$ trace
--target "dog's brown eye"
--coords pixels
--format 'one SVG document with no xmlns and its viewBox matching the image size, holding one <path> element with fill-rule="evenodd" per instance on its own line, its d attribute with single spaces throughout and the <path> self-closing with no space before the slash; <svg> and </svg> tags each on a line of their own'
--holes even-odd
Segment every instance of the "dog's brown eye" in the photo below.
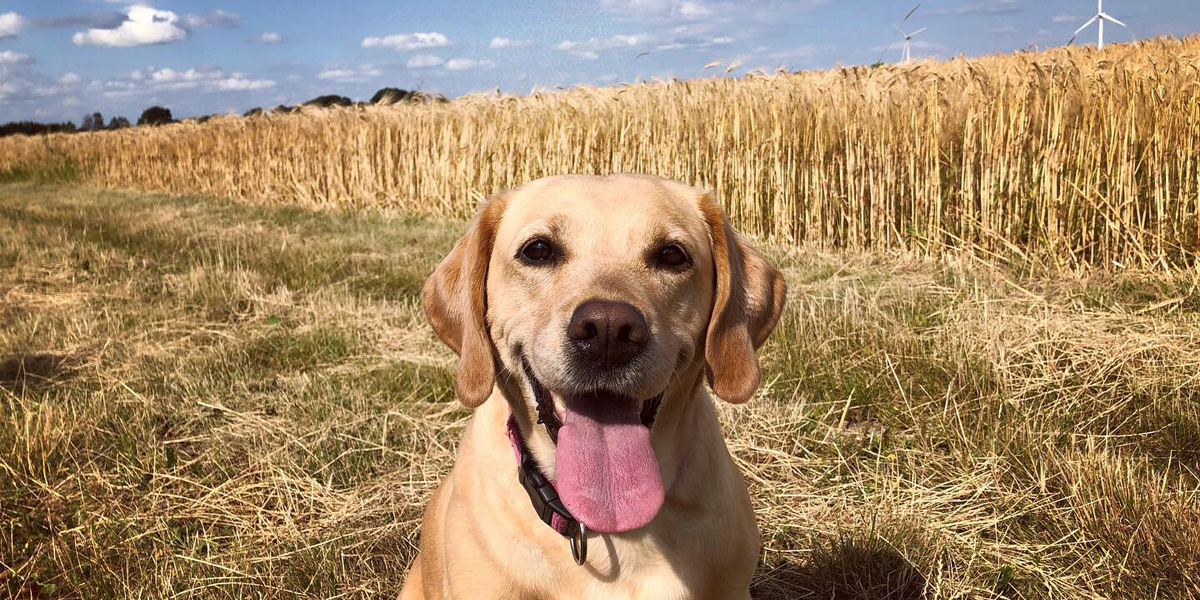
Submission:
<svg viewBox="0 0 1200 600">
<path fill-rule="evenodd" d="M 673 244 L 669 244 L 660 249 L 656 258 L 658 265 L 666 267 L 680 267 L 686 265 L 688 261 L 688 257 L 678 245 Z"/>
<path fill-rule="evenodd" d="M 520 255 L 525 262 L 532 263 L 544 263 L 554 258 L 554 248 L 548 241 L 541 239 L 535 239 L 525 244 L 522 249 Z"/>
</svg>

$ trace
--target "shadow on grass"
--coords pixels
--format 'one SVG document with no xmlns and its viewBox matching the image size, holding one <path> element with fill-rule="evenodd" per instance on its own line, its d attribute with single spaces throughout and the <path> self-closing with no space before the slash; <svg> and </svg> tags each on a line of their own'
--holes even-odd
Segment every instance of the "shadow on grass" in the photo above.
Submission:
<svg viewBox="0 0 1200 600">
<path fill-rule="evenodd" d="M 788 561 L 768 569 L 757 578 L 751 590 L 754 600 L 779 600 L 805 598 L 828 600 L 921 600 L 925 597 L 926 579 L 920 569 L 885 540 L 877 536 L 857 537 L 844 534 L 838 538 L 819 542 L 812 552 L 811 560 L 803 563 Z"/>
<path fill-rule="evenodd" d="M 0 387 L 7 389 L 18 395 L 42 389 L 51 385 L 69 372 L 73 357 L 57 354 L 23 354 L 0 358 Z"/>
</svg>

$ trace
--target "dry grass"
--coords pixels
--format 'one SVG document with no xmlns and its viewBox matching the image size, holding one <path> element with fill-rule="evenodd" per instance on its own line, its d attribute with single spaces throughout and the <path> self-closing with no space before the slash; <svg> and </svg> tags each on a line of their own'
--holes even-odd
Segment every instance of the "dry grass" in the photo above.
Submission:
<svg viewBox="0 0 1200 600">
<path fill-rule="evenodd" d="M 442 104 L 320 110 L 94 134 L 0 140 L 0 171 L 67 160 L 91 184 L 309 206 L 394 207 L 431 216 L 462 218 L 472 213 L 479 197 L 552 173 L 649 172 L 716 189 L 739 228 L 754 234 L 815 247 L 861 250 L 911 250 L 934 256 L 951 247 L 1020 263 L 1072 268 L 1085 264 L 1163 268 L 1195 263 L 1200 237 L 1200 37 L 1181 40 L 1163 38 L 1105 49 L 1069 48 L 988 58 L 818 72 L 664 82 L 513 97 L 473 97 Z"/>
<path fill-rule="evenodd" d="M 452 364 L 415 307 L 417 287 L 463 226 L 459 222 L 325 211 L 19 184 L 0 186 L 0 593 L 21 598 L 393 598 L 415 548 L 418 513 L 449 463 L 467 413 L 452 400 Z M 758 398 L 747 406 L 721 408 L 727 439 L 751 486 L 765 549 L 754 592 L 758 599 L 1075 598 L 1200 598 L 1200 308 L 1194 276 L 1135 273 L 1052 279 L 1020 278 L 970 259 L 900 260 L 871 253 L 827 253 L 769 247 L 793 287 L 789 310 L 763 354 L 767 382 Z"/>
</svg>

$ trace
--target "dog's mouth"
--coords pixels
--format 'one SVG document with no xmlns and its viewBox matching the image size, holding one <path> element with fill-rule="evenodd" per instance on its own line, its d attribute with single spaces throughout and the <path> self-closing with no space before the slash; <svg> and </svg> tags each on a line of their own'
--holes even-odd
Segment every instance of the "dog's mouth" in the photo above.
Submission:
<svg viewBox="0 0 1200 600">
<path fill-rule="evenodd" d="M 605 396 L 620 402 L 637 403 L 640 407 L 640 422 L 648 429 L 652 428 L 660 407 L 664 391 L 649 399 L 640 400 L 605 391 L 597 391 L 579 392 L 572 394 L 555 393 L 546 388 L 536 376 L 526 360 L 522 358 L 521 363 L 527 380 L 530 384 L 534 395 L 539 424 L 544 424 L 553 442 L 558 443 L 558 433 L 565 421 L 567 413 L 567 402 L 577 399 Z"/>
<path fill-rule="evenodd" d="M 642 527 L 651 521 L 662 506 L 664 495 L 659 466 L 650 441 L 650 431 L 662 399 L 663 393 L 643 401 L 602 390 L 577 393 L 557 393 L 545 387 L 536 377 L 527 363 L 523 361 L 523 368 L 534 393 L 540 423 L 544 424 L 556 444 L 556 486 L 565 506 L 576 519 L 592 530 L 612 533 L 628 531 Z"/>
</svg>

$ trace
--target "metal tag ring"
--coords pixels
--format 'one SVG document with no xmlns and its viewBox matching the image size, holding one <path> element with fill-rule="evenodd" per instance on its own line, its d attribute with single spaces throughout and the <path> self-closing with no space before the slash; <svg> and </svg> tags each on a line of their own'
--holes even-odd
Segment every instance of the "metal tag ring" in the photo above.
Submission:
<svg viewBox="0 0 1200 600">
<path fill-rule="evenodd" d="M 587 542 L 586 537 L 587 533 L 586 526 L 581 523 L 577 523 L 576 527 L 574 527 L 569 538 L 572 555 L 577 565 L 582 565 L 586 562 L 587 556 Z"/>
</svg>

